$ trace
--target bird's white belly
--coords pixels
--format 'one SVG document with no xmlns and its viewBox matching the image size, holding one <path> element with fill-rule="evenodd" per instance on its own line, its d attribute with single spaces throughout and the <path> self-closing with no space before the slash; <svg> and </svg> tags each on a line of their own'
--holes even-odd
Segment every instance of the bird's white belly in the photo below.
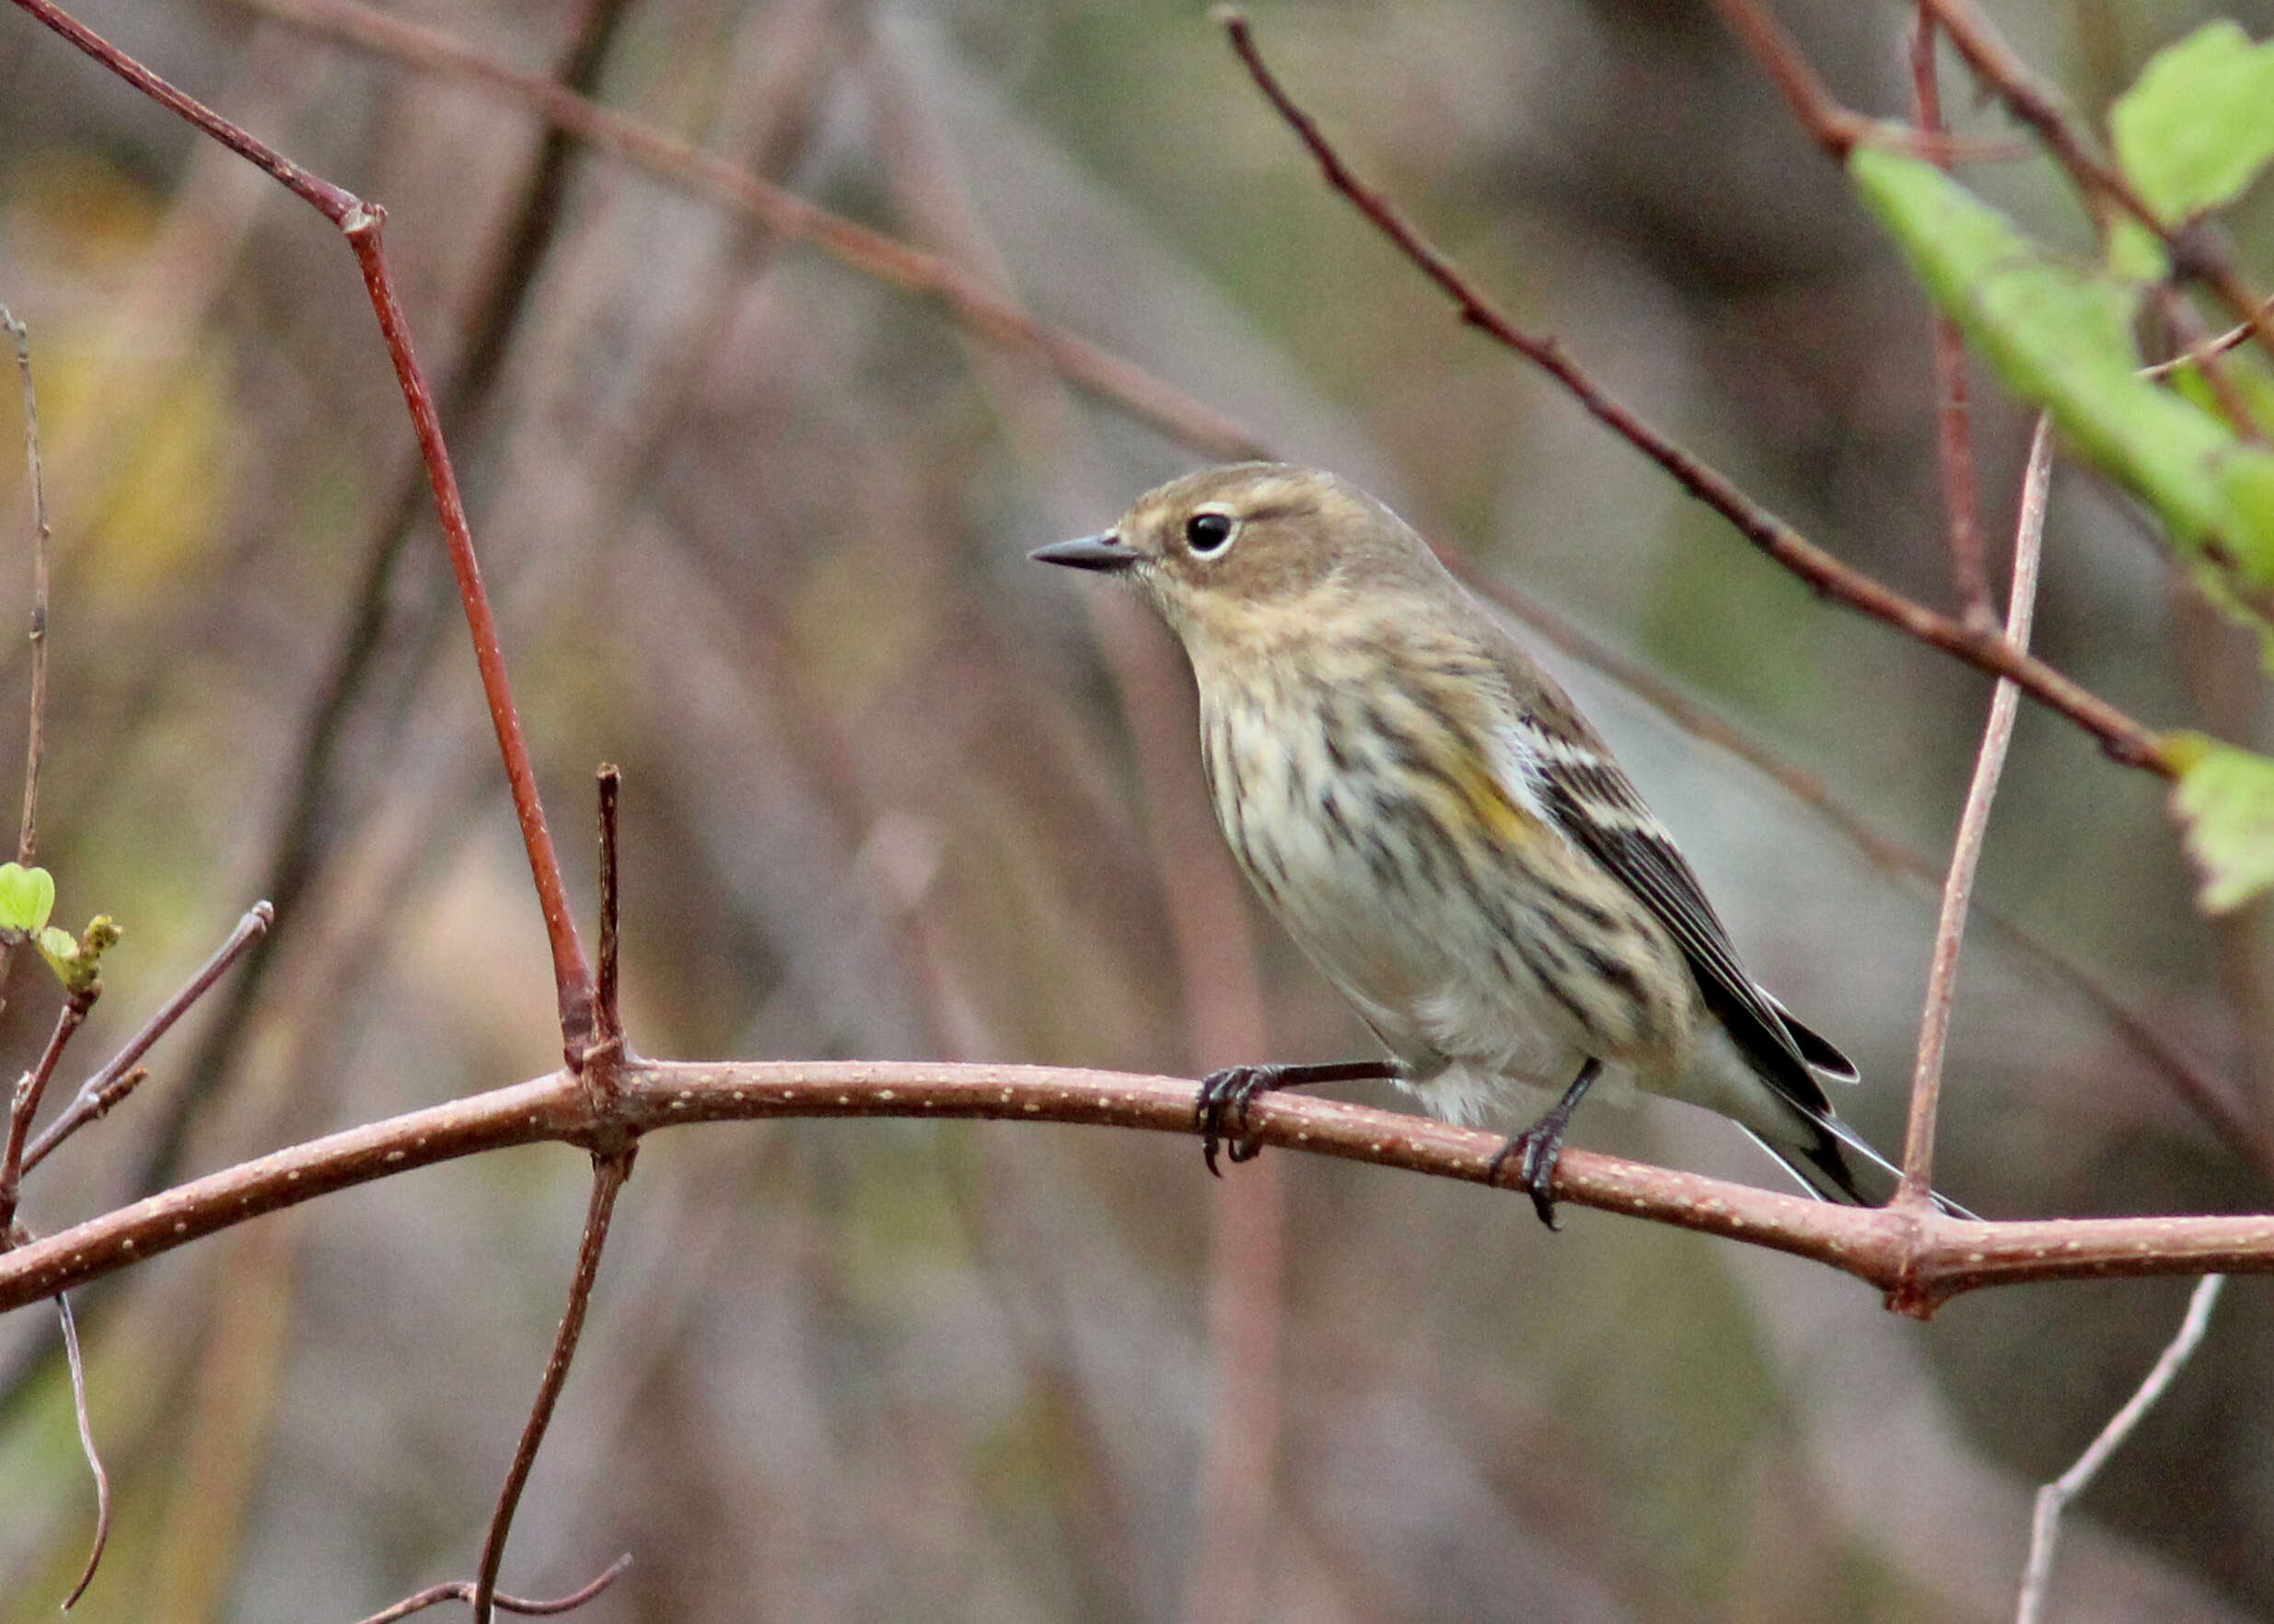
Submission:
<svg viewBox="0 0 2274 1624">
<path fill-rule="evenodd" d="M 1441 1114 L 1466 1120 L 1474 1109 L 1452 1109 L 1456 1068 L 1477 1072 L 1479 1089 L 1516 1082 L 1558 1091 L 1567 1085 L 1588 1053 L 1584 1031 L 1520 953 L 1479 911 L 1437 891 L 1411 857 L 1394 847 L 1394 831 L 1346 838 L 1322 819 L 1277 819 L 1270 840 L 1232 838 L 1244 867 L 1289 934 L 1414 1072 L 1414 1091 Z"/>
</svg>

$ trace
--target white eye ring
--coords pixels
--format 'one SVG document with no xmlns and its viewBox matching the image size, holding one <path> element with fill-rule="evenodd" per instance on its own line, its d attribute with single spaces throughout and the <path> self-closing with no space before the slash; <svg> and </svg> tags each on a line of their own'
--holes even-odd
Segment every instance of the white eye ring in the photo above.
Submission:
<svg viewBox="0 0 2274 1624">
<path fill-rule="evenodd" d="M 1229 514 L 1214 509 L 1206 509 L 1194 514 L 1188 519 L 1184 528 L 1184 537 L 1187 546 L 1196 556 L 1210 557 L 1221 552 L 1231 541 L 1237 529 L 1236 520 Z"/>
</svg>

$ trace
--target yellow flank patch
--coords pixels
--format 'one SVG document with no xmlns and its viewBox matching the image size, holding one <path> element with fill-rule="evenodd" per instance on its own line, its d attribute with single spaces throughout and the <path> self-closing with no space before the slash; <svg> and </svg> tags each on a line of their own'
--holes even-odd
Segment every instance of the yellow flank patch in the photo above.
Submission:
<svg viewBox="0 0 2274 1624">
<path fill-rule="evenodd" d="M 1544 831 L 1541 821 L 1520 806 L 1479 757 L 1464 748 L 1456 749 L 1448 764 L 1448 776 L 1471 816 L 1491 837 L 1506 844 L 1523 844 L 1537 839 Z"/>
</svg>

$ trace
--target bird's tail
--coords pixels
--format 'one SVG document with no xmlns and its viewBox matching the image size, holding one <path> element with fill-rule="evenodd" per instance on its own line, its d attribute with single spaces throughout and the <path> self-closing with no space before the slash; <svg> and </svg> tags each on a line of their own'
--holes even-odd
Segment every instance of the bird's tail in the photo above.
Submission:
<svg viewBox="0 0 2274 1624">
<path fill-rule="evenodd" d="M 1817 1201 L 1838 1201 L 1862 1208 L 1884 1208 L 1903 1178 L 1903 1169 L 1877 1152 L 1837 1117 L 1818 1114 L 1794 1104 L 1794 1110 L 1810 1132 L 1804 1144 L 1779 1144 L 1746 1127 L 1746 1134 Z M 1951 1217 L 1970 1219 L 1976 1215 L 1939 1192 L 1931 1192 L 1936 1206 Z"/>
<path fill-rule="evenodd" d="M 1812 1195 L 1822 1200 L 1862 1206 L 1885 1206 L 1900 1181 L 1900 1169 L 1827 1111 L 1820 1113 L 1788 1098 L 1803 1135 L 1795 1143 L 1777 1143 L 1749 1127 L 1744 1130 Z M 1930 1194 L 1937 1208 L 1949 1216 L 1974 1221 L 1978 1215 L 1936 1191 Z"/>
</svg>

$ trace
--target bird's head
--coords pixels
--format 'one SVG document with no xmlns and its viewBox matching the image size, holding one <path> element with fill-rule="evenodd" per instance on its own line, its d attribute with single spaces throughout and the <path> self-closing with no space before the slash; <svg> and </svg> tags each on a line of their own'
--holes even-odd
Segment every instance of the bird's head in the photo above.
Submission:
<svg viewBox="0 0 2274 1624">
<path fill-rule="evenodd" d="M 1438 567 L 1419 537 L 1384 505 L 1333 474 L 1286 464 L 1256 462 L 1213 468 L 1179 478 L 1143 494 L 1110 531 L 1038 549 L 1032 556 L 1043 562 L 1113 574 L 1135 586 L 1179 636 L 1197 661 L 1226 651 L 1266 646 L 1317 627 L 1349 604 L 1378 609 L 1405 591 L 1426 590 L 1439 579 Z"/>
</svg>

